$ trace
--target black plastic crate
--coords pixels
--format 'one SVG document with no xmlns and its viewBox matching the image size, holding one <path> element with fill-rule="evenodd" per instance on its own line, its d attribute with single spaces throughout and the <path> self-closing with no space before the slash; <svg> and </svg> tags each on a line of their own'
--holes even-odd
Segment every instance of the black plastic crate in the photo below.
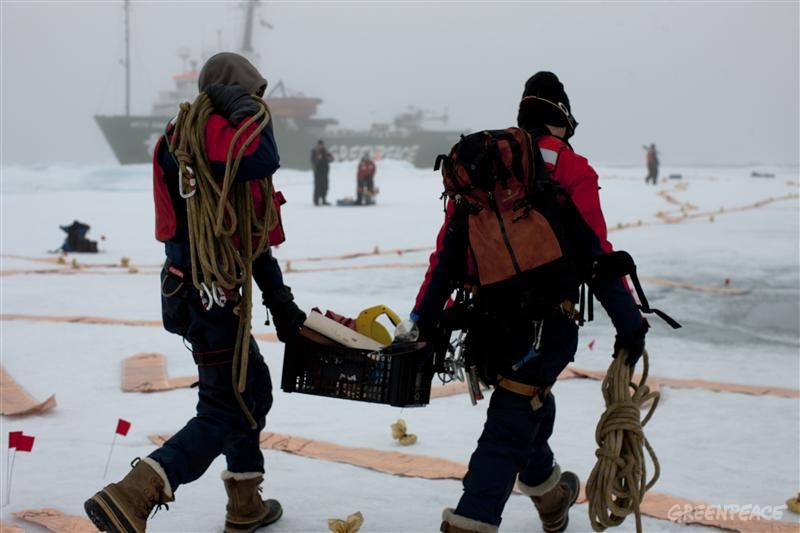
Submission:
<svg viewBox="0 0 800 533">
<path fill-rule="evenodd" d="M 430 347 L 425 343 L 401 343 L 388 346 L 377 351 L 354 349 L 340 345 L 313 331 L 305 328 L 287 343 L 285 348 L 281 387 L 283 391 L 385 404 L 401 407 L 422 406 L 429 404 L 433 372 Z"/>
</svg>

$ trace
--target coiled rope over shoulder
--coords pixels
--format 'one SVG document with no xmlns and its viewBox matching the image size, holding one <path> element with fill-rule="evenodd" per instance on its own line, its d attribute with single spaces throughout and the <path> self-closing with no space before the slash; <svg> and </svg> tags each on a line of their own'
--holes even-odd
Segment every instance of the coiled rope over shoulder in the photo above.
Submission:
<svg viewBox="0 0 800 533">
<path fill-rule="evenodd" d="M 169 148 L 179 164 L 179 191 L 186 200 L 191 260 L 192 282 L 195 288 L 206 295 L 210 306 L 215 302 L 224 305 L 219 296 L 227 291 L 236 291 L 241 287 L 241 299 L 233 311 L 239 318 L 239 323 L 232 365 L 233 385 L 236 398 L 252 427 L 256 429 L 256 423 L 241 396 L 246 384 L 252 313 L 252 262 L 269 247 L 268 233 L 278 221 L 273 203 L 271 175 L 255 181 L 234 182 L 243 155 L 252 142 L 256 142 L 271 118 L 267 105 L 261 99 L 255 98 L 260 110 L 239 126 L 228 147 L 224 177 L 221 183 L 214 179 L 206 153 L 205 126 L 214 110 L 207 93 L 200 93 L 193 104 L 182 102 Z M 265 207 L 264 215 L 259 218 L 254 207 L 253 182 L 259 187 Z M 253 124 L 257 125 L 234 154 L 238 142 Z"/>
<path fill-rule="evenodd" d="M 606 408 L 597 425 L 595 436 L 598 447 L 596 452 L 597 461 L 587 482 L 586 489 L 591 524 L 594 531 L 603 531 L 607 528 L 620 525 L 631 512 L 635 515 L 637 532 L 642 532 L 640 505 L 646 492 L 655 484 L 660 474 L 660 466 L 654 451 L 644 434 L 643 429 L 652 416 L 657 406 L 660 395 L 657 391 L 651 392 L 646 383 L 648 375 L 649 363 L 647 351 L 643 353 L 643 372 L 638 384 L 632 382 L 632 369 L 625 362 L 627 355 L 623 349 L 618 353 L 610 366 L 602 385 Z M 646 450 L 653 464 L 654 470 L 653 479 L 647 481 L 644 451 Z M 649 401 L 653 401 L 646 415 L 641 419 L 641 407 Z"/>
</svg>

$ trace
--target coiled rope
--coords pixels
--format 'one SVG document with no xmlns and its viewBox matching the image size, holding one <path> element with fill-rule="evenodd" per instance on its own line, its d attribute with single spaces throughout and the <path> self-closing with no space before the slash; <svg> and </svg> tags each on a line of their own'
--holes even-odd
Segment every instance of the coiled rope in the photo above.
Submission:
<svg viewBox="0 0 800 533">
<path fill-rule="evenodd" d="M 272 196 L 271 176 L 252 182 L 233 182 L 242 158 L 249 145 L 257 139 L 270 120 L 270 113 L 266 103 L 254 97 L 260 111 L 240 125 L 233 137 L 227 152 L 225 171 L 221 184 L 215 180 L 206 155 L 205 126 L 214 109 L 208 95 L 202 92 L 192 104 L 185 102 L 181 104 L 169 148 L 177 160 L 179 167 L 179 189 L 186 198 L 193 286 L 199 291 L 204 292 L 212 306 L 220 291 L 235 291 L 241 286 L 241 299 L 232 312 L 240 318 L 232 363 L 232 377 L 235 396 L 240 407 L 254 430 L 258 426 L 241 396 L 246 384 L 252 312 L 252 262 L 269 247 L 268 233 L 277 222 Z M 260 219 L 255 211 L 252 183 L 257 183 L 265 203 L 265 213 Z M 234 156 L 234 151 L 238 141 L 254 123 L 258 124 L 242 143 Z"/>
<path fill-rule="evenodd" d="M 597 460 L 586 485 L 590 519 L 593 530 L 598 532 L 622 524 L 630 513 L 635 514 L 637 533 L 642 531 L 640 505 L 647 491 L 655 484 L 660 474 L 660 466 L 654 451 L 644 434 L 643 429 L 652 416 L 657 406 L 660 395 L 657 391 L 651 392 L 646 384 L 649 367 L 648 355 L 646 351 L 642 355 L 643 371 L 638 384 L 632 382 L 632 368 L 625 363 L 627 353 L 620 349 L 612 363 L 602 384 L 602 389 L 606 408 L 597 425 L 595 436 L 598 447 L 595 453 Z M 654 470 L 653 479 L 647 481 L 644 451 L 646 450 L 653 464 Z M 653 403 L 642 420 L 640 409 L 649 401 Z"/>
</svg>

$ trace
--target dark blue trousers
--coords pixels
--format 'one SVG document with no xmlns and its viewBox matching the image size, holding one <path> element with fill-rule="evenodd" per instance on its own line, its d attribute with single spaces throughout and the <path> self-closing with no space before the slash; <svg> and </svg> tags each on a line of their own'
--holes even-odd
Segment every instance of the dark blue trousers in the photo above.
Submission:
<svg viewBox="0 0 800 533">
<path fill-rule="evenodd" d="M 531 487 L 541 485 L 554 471 L 554 455 L 548 443 L 553 431 L 555 419 L 555 400 L 552 392 L 546 396 L 541 407 L 534 411 L 529 397 L 514 393 L 496 386 L 489 404 L 485 426 L 469 463 L 468 471 L 463 480 L 463 494 L 456 509 L 456 514 L 492 525 L 499 525 L 504 507 L 517 479 Z M 506 372 L 505 376 L 516 381 L 545 388 L 554 384 L 558 375 L 574 357 L 577 347 L 577 325 L 567 317 L 555 316 L 544 320 L 540 355 L 515 372 Z"/>
<path fill-rule="evenodd" d="M 259 435 L 265 424 L 265 418 L 272 405 L 272 385 L 269 370 L 254 339 L 250 337 L 246 387 L 242 395 L 245 404 L 258 425 L 253 429 L 235 397 L 231 361 L 238 325 L 238 317 L 233 314 L 233 303 L 221 308 L 215 305 L 208 312 L 203 308 L 196 290 L 190 288 L 165 297 L 163 292 L 172 293 L 169 287 L 178 281 L 163 278 L 168 275 L 162 273 L 162 311 L 165 328 L 182 336 L 189 341 L 195 354 L 212 354 L 208 365 L 199 365 L 198 400 L 195 417 L 150 456 L 162 466 L 173 490 L 200 477 L 220 453 L 225 456 L 228 470 L 235 473 L 264 472 L 264 458 L 259 446 Z"/>
</svg>

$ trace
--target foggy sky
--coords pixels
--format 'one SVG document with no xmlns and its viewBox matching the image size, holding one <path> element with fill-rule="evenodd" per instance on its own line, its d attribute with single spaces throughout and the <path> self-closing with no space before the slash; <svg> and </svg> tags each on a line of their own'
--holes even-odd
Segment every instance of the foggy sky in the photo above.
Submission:
<svg viewBox="0 0 800 533">
<path fill-rule="evenodd" d="M 256 25 L 254 42 L 261 57 L 260 69 L 272 86 L 282 79 L 289 88 L 325 99 L 318 116 L 337 118 L 343 127 L 366 128 L 373 122 L 387 122 L 410 105 L 450 114 L 447 129 L 499 128 L 513 125 L 525 79 L 538 70 L 553 70 L 564 81 L 579 126 L 572 145 L 595 162 L 643 164 L 642 144 L 655 142 L 662 152 L 662 164 L 798 164 L 800 71 L 799 2 L 709 3 L 346 3 L 269 2 L 257 11 L 274 29 Z M 12 2 L 0 1 L 2 105 L 0 120 L 3 163 L 113 162 L 113 156 L 92 118 L 95 113 L 116 114 L 124 112 L 123 15 L 122 2 Z M 132 114 L 148 114 L 158 91 L 173 88 L 172 76 L 182 69 L 177 49 L 187 46 L 195 58 L 217 49 L 219 29 L 224 50 L 238 50 L 242 11 L 236 2 L 133 2 L 131 10 L 132 54 Z"/>
</svg>

